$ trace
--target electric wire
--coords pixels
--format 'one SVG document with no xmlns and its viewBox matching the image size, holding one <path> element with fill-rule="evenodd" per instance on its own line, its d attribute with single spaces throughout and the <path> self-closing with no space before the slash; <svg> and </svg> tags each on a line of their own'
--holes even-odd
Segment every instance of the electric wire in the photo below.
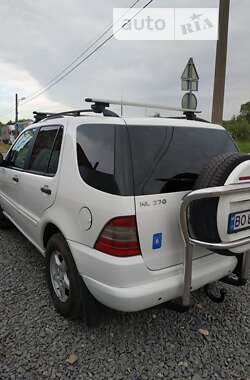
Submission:
<svg viewBox="0 0 250 380">
<path fill-rule="evenodd" d="M 141 8 L 139 10 L 136 14 L 125 22 L 117 31 L 113 33 L 103 41 L 96 47 L 86 56 L 80 60 L 80 61 L 58 78 L 40 91 L 35 95 L 32 96 L 28 99 L 21 104 L 24 105 L 40 96 L 49 90 L 60 82 L 79 67 L 81 65 L 85 62 L 99 50 L 108 42 L 115 37 L 115 36 L 119 31 L 130 23 L 138 14 L 142 12 L 142 10 L 149 6 L 154 0 L 150 0 Z"/>
</svg>

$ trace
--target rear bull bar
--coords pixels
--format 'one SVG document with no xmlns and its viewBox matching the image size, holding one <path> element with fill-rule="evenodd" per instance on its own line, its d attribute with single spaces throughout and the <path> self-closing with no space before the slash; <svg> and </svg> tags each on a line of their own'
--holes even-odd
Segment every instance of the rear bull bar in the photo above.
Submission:
<svg viewBox="0 0 250 380">
<path fill-rule="evenodd" d="M 236 248 L 250 244 L 250 237 L 226 243 L 210 243 L 197 240 L 190 236 L 189 227 L 189 220 L 188 211 L 191 203 L 198 200 L 217 197 L 225 195 L 231 195 L 249 193 L 249 200 L 250 198 L 250 186 L 249 183 L 244 185 L 241 184 L 229 185 L 218 187 L 209 188 L 193 191 L 184 196 L 180 210 L 180 224 L 185 246 L 184 263 L 184 286 L 182 298 L 182 303 L 184 307 L 188 308 L 191 303 L 192 275 L 192 269 L 193 247 L 198 246 L 208 249 L 225 250 Z M 241 277 L 247 280 L 247 268 L 248 252 L 242 252 L 243 256 L 241 267 Z"/>
</svg>

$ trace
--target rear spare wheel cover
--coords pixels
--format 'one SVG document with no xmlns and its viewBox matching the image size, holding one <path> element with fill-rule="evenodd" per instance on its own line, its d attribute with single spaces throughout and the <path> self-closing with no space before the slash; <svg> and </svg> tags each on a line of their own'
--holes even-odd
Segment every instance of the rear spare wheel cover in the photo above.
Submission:
<svg viewBox="0 0 250 380">
<path fill-rule="evenodd" d="M 244 211 L 250 210 L 250 193 L 240 194 L 220 197 L 218 204 L 217 217 L 217 226 L 218 232 L 222 242 L 230 242 L 241 239 L 246 238 L 250 236 L 250 229 L 246 229 L 236 233 L 237 234 L 229 234 L 228 218 L 231 213 L 236 213 Z M 247 161 L 243 162 L 236 167 L 231 173 L 227 179 L 224 185 L 237 184 L 246 184 L 248 181 L 250 187 L 250 156 Z M 245 246 L 229 250 L 233 253 L 239 254 L 244 252 L 250 250 L 250 244 Z"/>
<path fill-rule="evenodd" d="M 228 225 L 229 215 L 232 213 L 250 210 L 250 194 L 222 196 L 219 198 L 199 200 L 191 204 L 189 213 L 190 219 L 190 228 L 192 236 L 199 240 L 212 243 L 229 242 L 241 239 L 250 236 L 250 230 L 246 230 L 231 234 L 228 233 Z M 242 184 L 247 182 L 247 178 L 250 177 L 250 156 L 237 153 L 229 153 L 213 158 L 197 180 L 194 187 L 194 190 L 231 184 Z M 223 255 L 236 255 L 250 249 L 250 245 L 230 250 L 215 250 L 216 253 Z"/>
</svg>

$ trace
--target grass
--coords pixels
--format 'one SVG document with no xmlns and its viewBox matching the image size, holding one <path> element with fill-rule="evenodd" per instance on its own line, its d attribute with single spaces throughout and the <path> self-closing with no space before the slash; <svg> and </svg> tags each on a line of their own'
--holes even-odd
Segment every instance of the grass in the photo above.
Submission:
<svg viewBox="0 0 250 380">
<path fill-rule="evenodd" d="M 250 141 L 237 141 L 237 144 L 241 152 L 246 153 L 250 153 Z"/>
<path fill-rule="evenodd" d="M 10 146 L 11 145 L 0 143 L 0 152 L 2 153 L 6 153 L 8 150 Z"/>
</svg>

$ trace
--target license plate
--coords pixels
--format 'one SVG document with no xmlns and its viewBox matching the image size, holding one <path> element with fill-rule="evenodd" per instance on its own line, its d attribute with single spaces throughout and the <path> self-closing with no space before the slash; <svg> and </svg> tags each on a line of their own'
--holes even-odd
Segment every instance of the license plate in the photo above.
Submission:
<svg viewBox="0 0 250 380">
<path fill-rule="evenodd" d="M 250 210 L 240 212 L 232 213 L 229 215 L 228 226 L 228 233 L 231 234 L 239 232 L 245 230 L 250 229 Z"/>
</svg>

